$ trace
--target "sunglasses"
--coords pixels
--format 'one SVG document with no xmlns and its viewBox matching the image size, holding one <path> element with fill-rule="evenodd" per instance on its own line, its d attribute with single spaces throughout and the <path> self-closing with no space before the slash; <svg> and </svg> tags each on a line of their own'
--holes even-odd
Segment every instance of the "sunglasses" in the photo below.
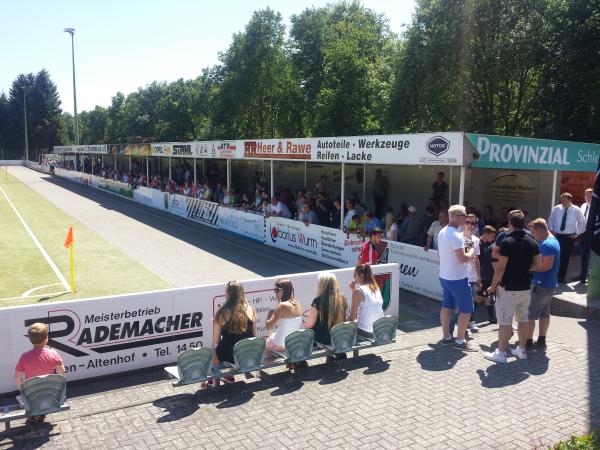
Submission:
<svg viewBox="0 0 600 450">
<path fill-rule="evenodd" d="M 468 225 L 475 225 L 479 222 L 475 221 L 476 222 L 470 221 L 465 221 L 465 224 Z"/>
</svg>

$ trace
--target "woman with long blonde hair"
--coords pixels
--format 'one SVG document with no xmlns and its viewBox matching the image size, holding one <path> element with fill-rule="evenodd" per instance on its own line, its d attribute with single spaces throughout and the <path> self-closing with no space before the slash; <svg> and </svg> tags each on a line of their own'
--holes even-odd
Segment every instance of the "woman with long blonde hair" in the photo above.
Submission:
<svg viewBox="0 0 600 450">
<path fill-rule="evenodd" d="M 213 355 L 213 364 L 216 365 L 223 361 L 234 363 L 233 352 L 233 348 L 236 343 L 244 339 L 252 337 L 256 335 L 256 313 L 246 299 L 243 287 L 239 282 L 231 281 L 226 284 L 225 298 L 225 302 L 215 315 L 213 322 L 213 348 L 215 351 Z"/>
<path fill-rule="evenodd" d="M 303 327 L 313 329 L 315 336 L 315 342 L 327 345 L 331 344 L 331 329 L 336 325 L 345 321 L 347 304 L 346 300 L 342 294 L 338 281 L 334 274 L 327 272 L 319 274 L 317 281 L 318 286 L 317 293 L 317 297 L 313 300 L 308 318 Z"/>
</svg>

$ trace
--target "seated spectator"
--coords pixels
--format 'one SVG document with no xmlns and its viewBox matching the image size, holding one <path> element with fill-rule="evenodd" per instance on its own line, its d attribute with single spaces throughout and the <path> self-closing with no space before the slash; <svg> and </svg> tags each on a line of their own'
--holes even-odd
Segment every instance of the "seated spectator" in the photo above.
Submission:
<svg viewBox="0 0 600 450">
<path fill-rule="evenodd" d="M 294 295 L 294 289 L 292 283 L 289 279 L 279 279 L 275 284 L 274 291 L 278 302 L 277 306 L 269 311 L 266 321 L 267 330 L 273 331 L 274 327 L 277 327 L 267 340 L 266 344 L 266 348 L 281 352 L 285 351 L 285 338 L 291 333 L 302 328 L 302 310 L 300 305 Z"/>
<path fill-rule="evenodd" d="M 249 201 L 248 196 L 248 194 L 244 193 L 243 192 L 241 201 L 237 204 L 237 207 L 246 210 L 252 206 L 253 204 Z"/>
<path fill-rule="evenodd" d="M 273 199 L 271 199 L 275 201 L 275 214 L 276 216 L 288 219 L 294 218 L 290 210 L 286 204 L 281 200 L 276 198 L 277 197 L 273 197 Z"/>
<path fill-rule="evenodd" d="M 416 214 L 417 210 L 414 206 L 408 206 L 408 215 L 406 219 L 402 222 L 400 229 L 400 238 L 401 242 L 406 243 L 412 245 L 422 245 L 423 229 L 422 222 Z"/>
<path fill-rule="evenodd" d="M 345 317 L 347 305 L 346 299 L 342 295 L 340 287 L 334 274 L 327 272 L 319 273 L 317 281 L 318 287 L 317 292 L 317 296 L 312 302 L 308 318 L 304 324 L 304 328 L 313 329 L 315 342 L 327 345 L 331 345 L 331 329 L 336 325 L 345 321 Z"/>
<path fill-rule="evenodd" d="M 256 336 L 256 313 L 245 297 L 243 286 L 239 282 L 231 281 L 226 284 L 225 298 L 225 302 L 216 313 L 213 322 L 213 348 L 215 351 L 213 354 L 213 365 L 218 365 L 222 362 L 234 363 L 233 350 L 236 343 L 244 339 Z"/>
<path fill-rule="evenodd" d="M 20 388 L 23 381 L 33 377 L 51 374 L 64 374 L 65 370 L 61 356 L 53 349 L 46 348 L 48 341 L 48 325 L 41 323 L 34 323 L 28 329 L 27 336 L 33 347 L 33 349 L 22 354 L 19 359 L 15 368 L 14 380 L 17 388 Z M 32 416 L 27 419 L 27 423 L 38 422 L 43 422 L 46 416 Z"/>
<path fill-rule="evenodd" d="M 354 215 L 347 230 L 348 233 L 354 233 L 362 235 L 363 234 L 365 230 L 364 229 L 365 223 L 364 218 L 363 218 L 357 214 L 354 214 Z"/>
<path fill-rule="evenodd" d="M 310 206 L 307 202 L 303 203 L 301 211 L 298 214 L 298 220 L 304 222 L 306 225 L 313 224 L 319 225 L 319 221 L 316 212 L 310 208 Z"/>
<path fill-rule="evenodd" d="M 392 241 L 397 241 L 398 235 L 398 226 L 393 214 L 393 210 L 390 206 L 386 207 L 385 226 L 385 239 Z"/>
<path fill-rule="evenodd" d="M 204 189 L 204 195 L 203 199 L 207 201 L 212 201 L 213 197 L 213 192 L 211 187 L 208 181 L 205 181 L 203 191 Z"/>
<path fill-rule="evenodd" d="M 371 211 L 366 211 L 364 215 L 364 231 L 366 234 L 370 234 L 370 233 L 374 228 L 378 228 L 382 229 L 383 225 L 380 220 L 376 217 L 375 217 Z"/>
<path fill-rule="evenodd" d="M 214 189 L 212 197 L 213 197 L 213 201 L 216 203 L 222 204 L 225 193 L 224 194 L 222 183 L 218 182 L 220 183 L 217 183 L 217 187 Z"/>
<path fill-rule="evenodd" d="M 258 187 L 255 191 L 255 199 L 254 201 L 248 208 L 249 211 L 258 211 L 260 208 L 262 204 L 262 193 L 263 191 L 259 188 Z"/>
<path fill-rule="evenodd" d="M 427 232 L 427 237 L 426 244 L 424 247 L 425 252 L 430 249 L 438 250 L 438 245 L 437 241 L 439 232 L 448 224 L 448 215 L 446 211 L 440 211 L 438 215 L 438 220 L 433 222 L 429 228 Z"/>
<path fill-rule="evenodd" d="M 262 199 L 261 206 L 255 210 L 259 214 L 267 215 L 269 214 L 269 210 L 271 205 L 269 204 L 268 200 L 264 199 Z"/>
<path fill-rule="evenodd" d="M 371 269 L 370 264 L 359 264 L 354 271 L 354 280 L 349 284 L 352 292 L 352 300 L 349 321 L 357 321 L 358 333 L 367 337 L 373 337 L 373 323 L 378 319 L 383 317 L 383 299 L 379 287 Z"/>
<path fill-rule="evenodd" d="M 278 202 L 276 197 L 272 197 L 269 204 L 268 204 L 266 213 L 267 213 L 268 216 L 275 216 L 277 215 L 276 210 L 277 212 L 277 204 Z"/>
<path fill-rule="evenodd" d="M 185 196 L 191 196 L 192 190 L 192 188 L 189 182 L 189 181 L 186 180 L 183 187 L 181 191 L 181 194 Z"/>
<path fill-rule="evenodd" d="M 295 207 L 298 212 L 302 211 L 303 204 L 308 201 L 308 199 L 305 194 L 304 190 L 300 189 L 298 190 L 297 191 L 297 196 L 295 202 Z"/>
</svg>

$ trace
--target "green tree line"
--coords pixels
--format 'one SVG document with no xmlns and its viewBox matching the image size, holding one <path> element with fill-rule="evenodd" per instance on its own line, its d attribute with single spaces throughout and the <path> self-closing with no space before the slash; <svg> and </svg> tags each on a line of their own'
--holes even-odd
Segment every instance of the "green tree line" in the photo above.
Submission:
<svg viewBox="0 0 600 450">
<path fill-rule="evenodd" d="M 79 115 L 80 144 L 149 141 L 171 141 L 372 134 L 453 130 L 559 139 L 600 142 L 600 0 L 418 0 L 412 22 L 398 34 L 392 32 L 385 16 L 354 1 L 309 8 L 291 17 L 288 30 L 280 13 L 269 8 L 254 12 L 244 30 L 233 35 L 230 46 L 219 55 L 220 64 L 204 69 L 196 79 L 170 82 L 154 82 L 128 95 L 117 91 L 108 107 L 98 106 Z M 46 70 L 34 75 L 18 75 L 8 94 L 0 96 L 0 148 L 23 147 L 23 90 L 27 90 L 30 145 L 45 149 L 57 143 L 73 143 L 73 118 L 60 110 L 60 100 Z"/>
</svg>

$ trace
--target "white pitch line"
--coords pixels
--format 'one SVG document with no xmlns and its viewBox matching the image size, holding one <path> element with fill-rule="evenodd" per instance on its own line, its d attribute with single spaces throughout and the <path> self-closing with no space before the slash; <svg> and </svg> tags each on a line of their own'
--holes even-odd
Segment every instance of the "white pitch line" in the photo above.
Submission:
<svg viewBox="0 0 600 450">
<path fill-rule="evenodd" d="M 32 293 L 40 289 L 46 288 L 49 287 L 61 285 L 61 283 L 56 283 L 54 284 L 46 285 L 33 288 L 25 292 L 20 296 L 23 297 L 27 297 L 31 296 Z"/>
<path fill-rule="evenodd" d="M 50 266 L 61 283 L 67 291 L 71 290 L 70 286 L 56 265 L 47 253 L 33 233 L 2 187 L 0 185 L 0 190 L 15 213 L 30 236 Z"/>
</svg>

